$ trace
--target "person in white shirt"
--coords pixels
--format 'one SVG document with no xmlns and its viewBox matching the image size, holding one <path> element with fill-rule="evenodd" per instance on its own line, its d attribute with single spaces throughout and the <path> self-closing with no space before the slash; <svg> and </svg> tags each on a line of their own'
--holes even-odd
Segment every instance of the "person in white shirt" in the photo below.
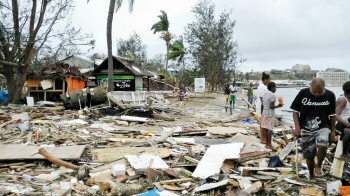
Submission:
<svg viewBox="0 0 350 196">
<path fill-rule="evenodd" d="M 263 106 L 262 101 L 263 97 L 268 90 L 267 87 L 268 83 L 270 83 L 270 75 L 265 73 L 266 72 L 262 72 L 262 81 L 259 85 L 257 91 L 257 93 L 258 97 L 256 105 L 256 112 L 258 115 L 260 120 L 261 119 L 262 119 L 262 111 Z M 260 137 L 260 141 L 261 143 L 266 144 L 266 130 L 261 128 L 261 125 L 260 128 L 261 133 Z"/>
<path fill-rule="evenodd" d="M 237 88 L 235 84 L 235 80 L 232 84 L 232 85 L 229 86 L 230 94 L 230 113 L 232 116 L 232 111 L 234 107 L 236 99 L 236 96 Z"/>
</svg>

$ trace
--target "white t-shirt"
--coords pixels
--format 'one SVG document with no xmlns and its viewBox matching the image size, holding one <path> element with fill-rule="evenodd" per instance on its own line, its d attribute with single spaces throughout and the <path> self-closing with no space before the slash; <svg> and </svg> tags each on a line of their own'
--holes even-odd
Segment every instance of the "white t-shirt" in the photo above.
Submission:
<svg viewBox="0 0 350 196">
<path fill-rule="evenodd" d="M 257 90 L 257 94 L 258 96 L 256 106 L 256 111 L 258 115 L 261 115 L 261 98 L 266 94 L 264 93 L 268 92 L 267 86 L 265 85 L 261 82 L 258 87 Z"/>
<path fill-rule="evenodd" d="M 235 92 L 231 92 L 233 91 L 237 91 L 237 87 L 232 85 L 229 86 L 230 94 L 230 95 L 234 95 L 237 93 Z"/>
</svg>

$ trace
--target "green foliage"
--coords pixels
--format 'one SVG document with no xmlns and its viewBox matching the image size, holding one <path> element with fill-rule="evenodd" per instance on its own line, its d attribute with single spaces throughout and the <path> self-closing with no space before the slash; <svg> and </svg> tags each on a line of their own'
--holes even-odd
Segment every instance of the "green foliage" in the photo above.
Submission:
<svg viewBox="0 0 350 196">
<path fill-rule="evenodd" d="M 185 57 L 186 52 L 184 46 L 183 39 L 182 35 L 178 40 L 174 41 L 173 44 L 170 45 L 170 52 L 168 56 L 168 59 L 172 60 L 177 61 L 178 65 L 181 63 L 185 64 L 184 63 Z"/>
<path fill-rule="evenodd" d="M 162 79 L 166 82 L 168 82 L 173 81 L 174 77 L 170 75 L 170 73 L 165 69 L 161 69 L 160 74 L 157 75 L 161 76 Z"/>
<path fill-rule="evenodd" d="M 194 84 L 194 78 L 200 78 L 201 75 L 200 74 L 197 70 L 193 69 L 194 70 L 183 70 L 178 77 L 179 79 L 179 83 L 185 86 L 193 86 Z"/>
<path fill-rule="evenodd" d="M 215 6 L 210 0 L 202 0 L 192 9 L 195 16 L 195 21 L 187 25 L 186 31 L 185 33 L 187 41 L 189 45 L 188 51 L 191 59 L 195 67 L 199 71 L 200 75 L 204 76 L 210 84 L 212 91 L 217 86 L 221 86 L 225 84 L 225 80 L 230 80 L 232 77 L 238 63 L 237 58 L 238 54 L 237 49 L 237 44 L 233 36 L 233 29 L 236 23 L 230 19 L 230 13 L 226 12 L 222 12 L 219 16 L 219 18 L 215 18 Z"/>
<path fill-rule="evenodd" d="M 134 33 L 127 39 L 126 40 L 120 39 L 117 42 L 117 55 L 123 57 L 129 58 L 133 60 L 139 61 L 139 62 L 143 63 L 146 61 L 147 55 L 146 49 L 147 47 L 143 42 L 138 34 Z"/>
<path fill-rule="evenodd" d="M 152 26 L 151 31 L 152 29 L 154 34 L 158 32 L 164 32 L 168 31 L 169 27 L 169 22 L 167 17 L 167 13 L 165 11 L 161 10 L 162 15 L 160 15 L 157 17 L 161 20 L 159 21 Z"/>
</svg>

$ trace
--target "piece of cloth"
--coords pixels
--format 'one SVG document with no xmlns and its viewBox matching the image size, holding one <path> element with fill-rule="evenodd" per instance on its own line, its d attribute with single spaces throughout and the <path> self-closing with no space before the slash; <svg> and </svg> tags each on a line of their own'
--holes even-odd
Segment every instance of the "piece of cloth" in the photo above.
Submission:
<svg viewBox="0 0 350 196">
<path fill-rule="evenodd" d="M 236 101 L 236 95 L 230 95 L 230 101 Z"/>
<path fill-rule="evenodd" d="M 269 162 L 268 167 L 284 167 L 284 163 L 280 160 L 279 156 L 275 155 L 276 156 L 271 156 Z"/>
<path fill-rule="evenodd" d="M 237 93 L 234 91 L 237 91 L 237 87 L 232 85 L 229 86 L 230 91 L 230 95 L 234 95 Z"/>
<path fill-rule="evenodd" d="M 275 115 L 275 109 L 271 109 L 270 107 L 270 103 L 273 102 L 274 106 L 276 101 L 276 96 L 273 92 L 269 91 L 268 92 L 267 91 L 263 97 L 263 110 L 262 114 L 265 116 L 274 117 Z"/>
<path fill-rule="evenodd" d="M 40 87 L 41 85 L 41 81 L 43 80 L 37 79 L 28 79 L 27 82 L 28 87 Z"/>
<path fill-rule="evenodd" d="M 317 154 L 317 146 L 326 146 L 328 145 L 329 135 L 329 129 L 327 128 L 324 128 L 317 130 L 313 133 L 310 133 L 309 131 L 302 129 L 301 132 L 301 145 L 304 158 L 309 159 L 313 159 Z"/>
<path fill-rule="evenodd" d="M 303 129 L 311 133 L 323 128 L 330 128 L 330 118 L 335 116 L 335 112 L 336 100 L 335 96 L 333 92 L 326 89 L 324 94 L 320 97 L 316 97 L 312 95 L 309 88 L 306 88 L 301 90 L 295 98 L 290 108 L 295 111 L 299 113 L 299 120 L 301 129 Z"/>
<path fill-rule="evenodd" d="M 85 82 L 81 80 L 79 80 L 72 78 L 70 78 L 66 80 L 68 84 L 68 93 L 69 93 L 83 89 L 84 89 L 85 85 Z"/>
<path fill-rule="evenodd" d="M 253 97 L 253 87 L 248 87 L 247 90 L 247 96 L 249 97 Z"/>
<path fill-rule="evenodd" d="M 257 93 L 258 97 L 256 103 L 256 111 L 259 116 L 263 115 L 262 114 L 261 106 L 262 104 L 261 99 L 268 90 L 266 85 L 265 85 L 261 82 L 258 87 L 257 89 Z"/>
<path fill-rule="evenodd" d="M 274 125 L 275 121 L 275 117 L 262 115 L 261 118 L 262 118 L 261 123 L 261 127 L 269 130 L 273 130 Z"/>
<path fill-rule="evenodd" d="M 344 96 L 340 96 L 344 99 L 345 99 L 347 104 L 346 105 L 343 109 L 340 115 L 341 118 L 346 121 L 350 118 L 350 104 L 346 97 Z"/>
</svg>

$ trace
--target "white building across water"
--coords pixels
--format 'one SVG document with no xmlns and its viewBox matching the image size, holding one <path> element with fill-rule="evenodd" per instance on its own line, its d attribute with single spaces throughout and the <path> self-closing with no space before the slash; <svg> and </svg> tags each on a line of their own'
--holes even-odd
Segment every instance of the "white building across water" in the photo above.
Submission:
<svg viewBox="0 0 350 196">
<path fill-rule="evenodd" d="M 324 71 L 318 72 L 316 75 L 316 77 L 322 78 L 325 80 L 326 86 L 341 86 L 347 81 L 349 81 L 349 72 L 346 71 L 341 69 L 333 68 L 329 68 Z"/>
</svg>

